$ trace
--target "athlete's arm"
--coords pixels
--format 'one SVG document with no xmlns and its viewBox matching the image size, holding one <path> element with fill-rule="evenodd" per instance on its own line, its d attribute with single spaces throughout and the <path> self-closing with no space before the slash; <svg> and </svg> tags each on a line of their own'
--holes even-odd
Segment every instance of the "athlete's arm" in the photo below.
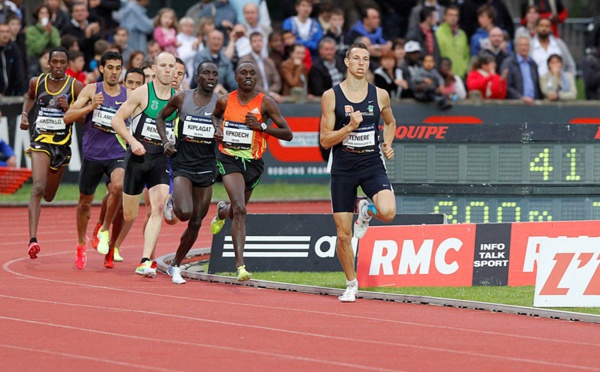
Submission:
<svg viewBox="0 0 600 372">
<path fill-rule="evenodd" d="M 125 120 L 134 114 L 136 110 L 141 111 L 142 103 L 147 100 L 148 86 L 145 85 L 132 92 L 125 102 L 121 106 L 112 118 L 111 123 L 113 128 L 130 146 L 133 153 L 139 156 L 145 154 L 145 149 L 141 143 L 135 139 L 126 126 Z"/>
<path fill-rule="evenodd" d="M 185 92 L 182 92 L 170 98 L 166 105 L 162 108 L 158 115 L 156 119 L 156 125 L 157 131 L 161 139 L 163 146 L 165 155 L 171 156 L 177 151 L 174 147 L 172 143 L 170 143 L 167 137 L 166 130 L 166 124 L 165 120 L 176 111 L 180 111 L 184 100 Z"/>
<path fill-rule="evenodd" d="M 338 130 L 334 130 L 335 126 L 335 95 L 332 89 L 328 89 L 323 95 L 321 101 L 322 111 L 322 115 L 320 123 L 320 143 L 323 148 L 328 149 L 343 141 L 346 137 L 358 127 L 362 121 L 362 114 L 358 111 L 353 111 L 350 115 L 350 122 Z"/>
<path fill-rule="evenodd" d="M 293 138 L 293 134 L 286 120 L 282 115 L 278 106 L 274 100 L 269 96 L 265 95 L 262 102 L 262 111 L 275 123 L 277 127 L 267 126 L 265 132 L 272 136 L 282 140 L 291 141 Z"/>
<path fill-rule="evenodd" d="M 30 111 L 33 107 L 35 102 L 35 90 L 38 77 L 33 77 L 35 78 L 30 79 L 28 92 L 24 96 L 23 110 L 21 118 L 20 129 L 25 130 L 29 129 L 29 124 L 28 115 Z"/>
<path fill-rule="evenodd" d="M 214 139 L 218 141 L 222 141 L 223 136 L 222 127 L 223 118 L 229 96 L 229 94 L 226 94 L 220 97 L 219 97 L 216 103 L 215 108 L 211 117 L 213 124 L 215 128 L 215 132 Z"/>
<path fill-rule="evenodd" d="M 392 145 L 394 139 L 396 128 L 396 121 L 391 109 L 390 102 L 390 98 L 388 92 L 382 89 L 377 88 L 378 101 L 382 118 L 384 122 L 383 139 L 382 150 L 386 159 L 390 160 L 394 158 L 394 152 Z"/>
<path fill-rule="evenodd" d="M 71 103 L 65 95 L 62 95 L 57 98 L 58 103 L 65 113 L 69 108 Z M 83 88 L 83 84 L 79 81 L 75 80 L 73 84 L 73 101 L 77 100 L 78 97 Z M 70 123 L 65 123 L 68 124 L 72 124 L 72 122 Z"/>
<path fill-rule="evenodd" d="M 70 124 L 78 120 L 86 115 L 98 107 L 103 101 L 103 97 L 102 93 L 98 93 L 97 95 L 93 95 L 96 89 L 96 84 L 89 84 L 83 88 L 79 95 L 77 99 L 70 107 L 65 114 L 64 119 L 63 119 L 66 124 Z M 88 104 L 91 100 L 93 104 Z"/>
</svg>

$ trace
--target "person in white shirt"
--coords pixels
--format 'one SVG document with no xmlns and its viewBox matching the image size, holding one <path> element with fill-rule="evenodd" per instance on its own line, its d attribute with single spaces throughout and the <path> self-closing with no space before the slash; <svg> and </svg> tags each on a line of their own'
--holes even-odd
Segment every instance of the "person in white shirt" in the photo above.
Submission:
<svg viewBox="0 0 600 372">
<path fill-rule="evenodd" d="M 184 17 L 179 22 L 180 29 L 177 35 L 177 41 L 179 44 L 177 51 L 179 57 L 184 63 L 187 71 L 194 71 L 194 58 L 197 52 L 204 48 L 201 37 L 194 35 L 194 22 L 192 18 L 188 17 Z"/>
<path fill-rule="evenodd" d="M 563 60 L 563 71 L 570 73 L 574 76 L 576 73 L 576 68 L 574 60 L 566 44 L 559 38 L 552 35 L 552 24 L 550 20 L 546 18 L 541 18 L 537 20 L 536 29 L 536 36 L 532 39 L 530 56 L 536 63 L 538 67 L 538 72 L 539 76 L 545 75 L 548 71 L 548 59 L 551 55 L 556 54 L 560 55 Z"/>
</svg>

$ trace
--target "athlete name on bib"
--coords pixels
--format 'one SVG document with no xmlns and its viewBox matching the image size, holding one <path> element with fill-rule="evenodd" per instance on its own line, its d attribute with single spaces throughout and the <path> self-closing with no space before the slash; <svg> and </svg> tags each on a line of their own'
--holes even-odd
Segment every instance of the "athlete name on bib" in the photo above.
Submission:
<svg viewBox="0 0 600 372">
<path fill-rule="evenodd" d="M 115 108 L 103 105 L 101 105 L 93 111 L 92 116 L 92 121 L 94 128 L 101 130 L 108 133 L 112 133 L 112 134 L 116 133 L 112 127 L 111 121 L 115 114 L 117 110 Z"/>
<path fill-rule="evenodd" d="M 215 131 L 214 127 L 210 118 L 194 116 L 190 115 L 186 115 L 184 119 L 183 128 L 182 132 L 188 142 L 193 142 L 197 143 L 208 144 L 212 143 Z"/>
<path fill-rule="evenodd" d="M 253 130 L 244 123 L 239 123 L 235 122 L 225 121 L 224 123 L 223 144 L 225 148 L 233 149 L 238 150 L 250 150 L 252 142 Z"/>
<path fill-rule="evenodd" d="M 162 142 L 157 130 L 156 123 L 155 119 L 147 117 L 144 122 L 142 129 L 141 136 L 144 142 L 154 145 L 158 146 L 162 146 Z M 166 122 L 166 133 L 168 139 L 173 135 L 173 122 Z"/>
<path fill-rule="evenodd" d="M 40 132 L 60 132 L 65 131 L 66 125 L 63 120 L 64 116 L 64 112 L 62 109 L 50 108 L 41 108 L 39 111 L 38 116 L 36 120 L 36 129 Z"/>
<path fill-rule="evenodd" d="M 356 131 L 351 132 L 343 141 L 344 151 L 358 153 L 370 152 L 374 151 L 375 143 L 375 131 L 373 126 L 365 128 L 360 128 Z"/>
</svg>

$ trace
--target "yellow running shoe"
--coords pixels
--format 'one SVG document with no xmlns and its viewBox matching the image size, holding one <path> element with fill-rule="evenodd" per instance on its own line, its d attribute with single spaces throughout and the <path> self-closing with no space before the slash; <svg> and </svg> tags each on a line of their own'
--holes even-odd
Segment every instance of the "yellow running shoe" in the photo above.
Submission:
<svg viewBox="0 0 600 372">
<path fill-rule="evenodd" d="M 120 254 L 119 249 L 120 248 L 114 247 L 114 258 L 113 258 L 115 262 L 123 262 L 123 258 Z"/>
<path fill-rule="evenodd" d="M 236 272 L 237 280 L 240 281 L 246 281 L 250 279 L 251 279 L 252 275 L 245 269 L 245 265 L 243 265 L 238 267 Z"/>
<path fill-rule="evenodd" d="M 225 219 L 220 219 L 219 217 L 219 213 L 222 209 L 226 207 L 226 203 L 223 201 L 219 201 L 217 205 L 217 212 L 211 223 L 211 231 L 213 235 L 215 235 L 219 233 L 222 229 L 224 225 L 225 221 Z"/>
<path fill-rule="evenodd" d="M 109 251 L 109 239 L 110 239 L 108 230 L 104 231 L 100 230 L 97 235 L 99 242 L 97 248 L 98 252 L 101 254 L 106 255 Z"/>
</svg>

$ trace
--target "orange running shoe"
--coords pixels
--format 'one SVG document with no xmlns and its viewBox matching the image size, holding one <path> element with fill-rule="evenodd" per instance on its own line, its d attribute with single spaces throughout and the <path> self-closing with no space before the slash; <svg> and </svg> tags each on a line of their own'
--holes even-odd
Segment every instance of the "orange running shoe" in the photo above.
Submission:
<svg viewBox="0 0 600 372">
<path fill-rule="evenodd" d="M 41 249 L 40 245 L 36 242 L 31 242 L 28 248 L 28 253 L 31 259 L 35 259 L 37 258 L 37 254 L 41 251 Z"/>
<path fill-rule="evenodd" d="M 84 245 L 80 246 L 79 244 L 76 248 L 76 265 L 77 269 L 82 270 L 85 266 L 87 261 L 86 248 L 89 240 L 86 236 L 86 241 Z"/>
<path fill-rule="evenodd" d="M 111 249 L 105 256 L 104 264 L 105 268 L 111 269 L 114 268 L 115 264 L 114 263 L 114 249 Z"/>
</svg>

